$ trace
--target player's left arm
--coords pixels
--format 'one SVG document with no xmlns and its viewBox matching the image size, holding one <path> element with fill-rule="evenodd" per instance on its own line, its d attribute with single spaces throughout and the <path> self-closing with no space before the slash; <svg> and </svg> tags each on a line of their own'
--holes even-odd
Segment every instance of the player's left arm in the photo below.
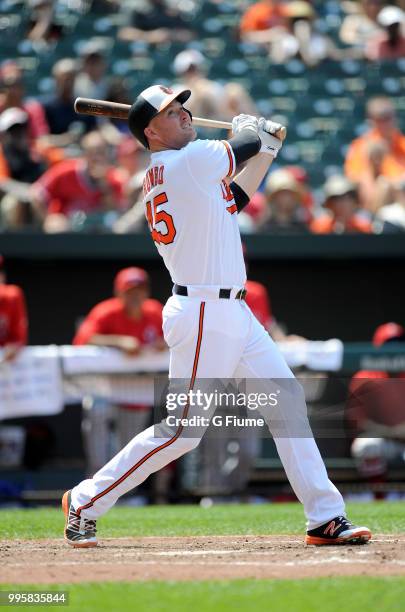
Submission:
<svg viewBox="0 0 405 612">
<path fill-rule="evenodd" d="M 261 142 L 261 146 L 260 150 L 255 156 L 248 159 L 244 168 L 239 172 L 230 185 L 239 212 L 249 203 L 250 199 L 257 190 L 268 171 L 273 161 L 276 157 L 282 145 L 282 141 L 273 135 L 281 128 L 281 125 L 262 118 L 259 121 L 259 128 L 258 132 Z"/>
</svg>

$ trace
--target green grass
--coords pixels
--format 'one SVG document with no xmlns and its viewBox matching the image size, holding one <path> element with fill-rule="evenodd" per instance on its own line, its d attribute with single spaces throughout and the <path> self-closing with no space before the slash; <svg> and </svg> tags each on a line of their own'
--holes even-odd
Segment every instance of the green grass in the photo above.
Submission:
<svg viewBox="0 0 405 612">
<path fill-rule="evenodd" d="M 248 580 L 187 582 L 154 582 L 86 583 L 69 585 L 42 585 L 32 590 L 67 590 L 69 594 L 69 605 L 58 609 L 73 612 L 79 611 L 130 610 L 150 612 L 190 612 L 227 612 L 248 611 L 263 612 L 269 610 L 276 612 L 295 611 L 304 612 L 356 612 L 367 607 L 370 611 L 391 612 L 403 610 L 405 598 L 405 580 L 400 578 L 373 578 L 357 577 L 353 578 L 339 578 L 294 580 Z M 50 608 L 35 606 L 36 611 Z M 1 590 L 6 590 L 8 585 L 3 585 Z M 25 584 L 22 590 L 30 589 Z M 9 586 L 10 590 L 18 589 Z"/>
<path fill-rule="evenodd" d="M 239 505 L 216 505 L 206 509 L 196 506 L 153 506 L 140 508 L 116 507 L 101 519 L 98 524 L 100 537 L 179 536 L 183 535 L 288 534 L 304 534 L 305 522 L 302 507 L 299 503 L 283 504 Z M 40 508 L 24 510 L 0 510 L 0 539 L 27 538 L 53 538 L 62 536 L 64 520 L 61 510 L 54 508 Z M 349 503 L 347 507 L 348 515 L 353 522 L 368 525 L 373 532 L 387 533 L 405 532 L 405 504 L 401 502 L 375 502 L 373 503 Z"/>
</svg>

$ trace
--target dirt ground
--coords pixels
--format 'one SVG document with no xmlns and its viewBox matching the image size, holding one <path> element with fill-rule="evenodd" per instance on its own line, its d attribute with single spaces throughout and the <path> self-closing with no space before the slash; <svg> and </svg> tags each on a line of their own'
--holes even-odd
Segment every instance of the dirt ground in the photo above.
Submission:
<svg viewBox="0 0 405 612">
<path fill-rule="evenodd" d="M 26 540 L 0 541 L 0 582 L 21 583 L 46 583 L 125 580 L 185 580 L 252 578 L 303 578 L 308 577 L 362 575 L 371 576 L 405 575 L 405 534 L 375 535 L 370 544 L 353 546 L 307 547 L 303 544 L 303 538 L 295 536 L 225 536 L 156 538 L 158 537 L 102 539 L 97 548 L 80 550 L 71 548 L 61 540 Z"/>
</svg>

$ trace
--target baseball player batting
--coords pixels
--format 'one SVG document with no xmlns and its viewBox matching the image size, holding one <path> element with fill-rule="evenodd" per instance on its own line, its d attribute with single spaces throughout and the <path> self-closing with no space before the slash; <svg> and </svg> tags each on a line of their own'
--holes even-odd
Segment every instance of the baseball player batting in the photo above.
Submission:
<svg viewBox="0 0 405 612">
<path fill-rule="evenodd" d="M 372 537 L 369 528 L 355 526 L 346 518 L 344 500 L 329 478 L 310 429 L 303 391 L 269 334 L 253 315 L 244 299 L 246 275 L 237 216 L 257 189 L 283 143 L 274 135 L 283 127 L 271 121 L 247 115 L 236 116 L 232 122 L 233 136 L 228 140 L 197 140 L 190 112 L 183 106 L 191 95 L 188 89 L 173 90 L 156 84 L 144 90 L 136 99 L 129 112 L 128 121 L 132 133 L 152 154 L 143 185 L 145 212 L 153 239 L 174 283 L 173 293 L 163 309 L 163 333 L 170 350 L 169 381 L 187 380 L 189 394 L 199 383 L 215 379 L 255 379 L 260 387 L 273 392 L 275 379 L 289 400 L 280 411 L 268 406 L 260 409 L 272 435 L 290 483 L 303 506 L 307 521 L 306 543 L 316 545 L 365 543 Z M 183 423 L 190 417 L 197 415 L 197 408 L 188 400 L 185 405 L 179 405 L 175 412 L 179 416 L 176 427 L 169 427 L 165 419 L 136 436 L 112 459 L 91 478 L 85 480 L 63 495 L 62 505 L 66 518 L 65 539 L 72 547 L 92 547 L 97 545 L 96 520 L 108 511 L 120 497 L 144 481 L 149 475 L 197 446 L 208 425 L 203 423 L 191 436 Z M 244 168 L 235 176 L 235 171 L 242 163 Z M 204 414 L 212 417 L 214 408 Z"/>
</svg>

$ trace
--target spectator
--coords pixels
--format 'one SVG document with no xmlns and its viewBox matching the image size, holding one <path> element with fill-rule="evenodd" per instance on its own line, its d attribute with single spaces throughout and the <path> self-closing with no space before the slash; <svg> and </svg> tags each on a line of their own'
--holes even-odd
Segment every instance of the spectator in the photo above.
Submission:
<svg viewBox="0 0 405 612">
<path fill-rule="evenodd" d="M 227 120 L 231 121 L 234 116 L 244 113 L 257 115 L 257 110 L 253 101 L 244 87 L 240 83 L 230 82 L 223 85 L 206 78 L 207 62 L 202 53 L 194 49 L 186 49 L 176 56 L 173 63 L 173 70 L 180 83 L 193 91 L 193 98 L 188 104 L 190 112 L 195 115 L 210 118 Z"/>
<path fill-rule="evenodd" d="M 366 58 L 377 61 L 398 59 L 405 56 L 405 37 L 402 30 L 405 14 L 401 9 L 395 6 L 386 6 L 379 12 L 377 20 L 384 30 L 382 33 L 377 33 L 370 39 L 366 49 Z"/>
<path fill-rule="evenodd" d="M 270 39 L 271 44 L 270 51 L 271 60 L 275 63 L 282 64 L 294 58 L 298 58 L 309 67 L 314 66 L 326 59 L 340 60 L 345 58 L 359 56 L 354 49 L 338 49 L 330 37 L 316 31 L 314 24 L 316 15 L 312 6 L 307 1 L 291 1 L 282 8 L 286 19 L 286 25 L 272 29 Z"/>
<path fill-rule="evenodd" d="M 52 0 L 29 0 L 31 11 L 29 16 L 27 38 L 34 43 L 40 43 L 47 44 L 56 42 L 61 38 L 63 29 L 62 25 L 58 23 L 55 18 L 55 2 Z"/>
<path fill-rule="evenodd" d="M 99 303 L 89 313 L 79 328 L 73 341 L 74 346 L 88 344 L 115 348 L 129 357 L 135 357 L 147 349 L 157 351 L 167 348 L 163 340 L 162 325 L 162 304 L 158 301 L 150 298 L 149 278 L 145 270 L 133 267 L 123 269 L 116 275 L 114 283 L 114 297 Z M 83 426 L 84 440 L 87 453 L 87 472 L 92 475 L 113 456 L 114 450 L 108 442 L 110 430 L 109 421 L 113 420 L 119 439 L 119 448 L 123 447 L 136 435 L 146 427 L 150 419 L 151 407 L 143 405 L 126 405 L 110 406 L 94 398 L 91 403 L 91 410 L 86 410 L 86 417 Z M 87 399 L 87 409 L 90 404 Z"/>
<path fill-rule="evenodd" d="M 303 190 L 301 186 L 291 173 L 287 170 L 283 169 L 278 169 L 271 173 L 266 180 L 265 189 L 265 194 L 267 203 L 262 216 L 257 225 L 257 231 L 261 233 L 304 233 L 308 232 L 308 214 L 303 202 Z"/>
<path fill-rule="evenodd" d="M 259 114 L 255 104 L 248 92 L 246 88 L 239 83 L 235 82 L 229 82 L 224 84 L 221 104 L 222 108 L 221 115 L 223 119 L 231 122 L 234 117 L 240 114 L 248 114 L 258 116 Z"/>
<path fill-rule="evenodd" d="M 370 171 L 369 144 L 378 141 L 385 143 L 387 151 L 381 164 L 380 175 L 390 179 L 400 179 L 405 174 L 405 136 L 398 130 L 396 122 L 395 109 L 391 100 L 385 97 L 375 97 L 368 101 L 366 110 L 371 129 L 350 144 L 345 161 L 345 173 L 349 179 L 355 182 L 361 180 L 362 176 Z"/>
<path fill-rule="evenodd" d="M 38 179 L 45 169 L 45 163 L 36 156 L 33 148 L 31 148 L 28 133 L 28 114 L 23 110 L 19 108 L 9 108 L 0 114 L 0 140 L 1 144 L 0 155 L 0 181 L 10 178 L 20 183 L 29 184 Z"/>
<path fill-rule="evenodd" d="M 405 416 L 404 403 L 405 371 L 395 374 L 384 371 L 367 371 L 363 370 L 356 373 L 351 380 L 346 414 L 350 428 L 355 437 L 351 447 L 351 453 L 355 460 L 360 475 L 371 483 L 383 483 L 387 475 L 388 467 L 393 465 L 404 466 L 405 452 Z M 397 323 L 390 322 L 379 326 L 376 330 L 373 337 L 373 346 L 382 347 L 390 343 L 402 346 L 405 341 L 405 328 Z"/>
<path fill-rule="evenodd" d="M 0 255 L 0 344 L 1 350 L 0 362 L 12 361 L 18 354 L 21 349 L 27 344 L 28 330 L 28 323 L 24 296 L 23 292 L 18 286 L 7 284 L 4 258 Z"/>
<path fill-rule="evenodd" d="M 188 49 L 179 53 L 175 58 L 173 64 L 173 71 L 179 80 L 180 84 L 192 90 L 193 94 L 188 103 L 187 107 L 193 115 L 208 118 L 222 118 L 223 114 L 223 108 L 222 103 L 224 96 L 223 87 L 218 83 L 206 78 L 205 74 L 206 70 L 206 60 L 202 54 L 198 51 L 193 49 Z"/>
<path fill-rule="evenodd" d="M 22 72 L 21 68 L 14 61 L 6 61 L 1 65 L 0 72 L 0 113 L 9 108 L 19 108 L 25 111 L 28 116 L 28 125 L 30 141 L 34 141 L 50 132 L 43 106 L 37 100 L 31 99 L 25 99 L 25 91 Z"/>
<path fill-rule="evenodd" d="M 179 53 L 175 58 L 173 64 L 173 70 L 181 85 L 191 89 L 194 93 L 187 106 L 194 116 L 226 120 L 230 120 L 235 116 L 242 113 L 257 115 L 257 110 L 253 101 L 245 89 L 238 83 L 232 82 L 222 85 L 206 77 L 207 62 L 202 53 L 194 49 L 188 49 Z"/>
<path fill-rule="evenodd" d="M 46 163 L 38 151 L 35 142 L 32 147 L 28 135 L 28 114 L 20 108 L 9 108 L 1 113 L 0 118 L 0 224 L 1 230 L 20 230 L 32 224 L 34 220 L 31 207 L 30 184 L 39 178 L 46 168 Z"/>
<path fill-rule="evenodd" d="M 327 181 L 324 186 L 324 206 L 328 211 L 311 221 L 310 228 L 312 232 L 318 234 L 335 233 L 339 234 L 344 233 L 368 233 L 372 232 L 371 222 L 358 213 L 359 203 L 356 185 L 343 176 L 337 175 L 332 175 Z"/>
<path fill-rule="evenodd" d="M 299 185 L 302 198 L 302 203 L 306 210 L 305 217 L 308 223 L 312 217 L 312 212 L 314 204 L 314 199 L 312 194 L 308 187 L 308 176 L 304 168 L 297 166 L 284 166 L 283 170 L 288 171 Z M 267 209 L 266 197 L 263 192 L 260 190 L 255 193 L 248 205 L 244 208 L 243 212 L 251 218 L 254 226 L 260 219 Z"/>
<path fill-rule="evenodd" d="M 74 87 L 74 97 L 83 97 L 99 99 L 106 99 L 106 95 L 108 86 L 108 80 L 106 76 L 107 66 L 104 53 L 104 46 L 98 40 L 91 40 L 82 47 L 80 54 L 81 58 L 81 67 L 75 78 Z"/>
<path fill-rule="evenodd" d="M 91 214 L 98 213 L 104 215 L 109 211 L 115 212 L 114 218 L 127 207 L 122 173 L 111 165 L 108 155 L 107 143 L 99 132 L 95 131 L 84 136 L 81 143 L 84 157 L 79 159 L 72 159 L 64 160 L 47 171 L 32 187 L 32 196 L 35 209 L 39 217 L 44 223 L 44 230 L 53 231 L 55 221 L 57 231 L 65 231 L 74 225 L 74 214 L 81 213 L 80 218 L 87 219 L 91 222 Z M 96 218 L 103 228 L 106 221 L 105 216 L 100 219 Z M 59 215 L 55 219 L 51 218 L 53 214 Z"/>
<path fill-rule="evenodd" d="M 99 117 L 99 128 L 110 144 L 119 146 L 121 142 L 128 141 L 137 142 L 132 136 L 127 123 L 121 119 L 117 119 L 105 117 Z M 112 102 L 127 104 L 131 105 L 132 103 L 131 95 L 126 82 L 122 77 L 114 77 L 109 80 L 106 95 L 106 99 Z"/>
<path fill-rule="evenodd" d="M 344 44 L 358 47 L 364 51 L 371 37 L 376 34 L 382 32 L 381 27 L 377 21 L 377 17 L 383 5 L 383 0 L 360 0 L 357 7 L 357 11 L 346 16 L 343 21 L 339 34 L 341 40 Z"/>
<path fill-rule="evenodd" d="M 334 175 L 329 177 L 324 186 L 324 205 L 325 212 L 314 218 L 310 224 L 310 230 L 315 234 L 335 233 L 339 234 L 344 233 L 368 233 L 372 232 L 372 226 L 366 215 L 359 213 L 359 203 L 356 185 L 343 176 L 339 175 Z"/>
<path fill-rule="evenodd" d="M 44 104 L 47 119 L 51 134 L 60 136 L 53 141 L 58 143 L 62 146 L 69 144 L 76 139 L 78 133 L 71 133 L 72 127 L 79 125 L 82 126 L 82 130 L 88 131 L 95 128 L 96 122 L 95 117 L 86 115 L 79 115 L 74 112 L 74 94 L 73 90 L 76 71 L 76 61 L 66 58 L 60 60 L 53 65 L 52 73 L 55 83 L 55 92 Z"/>
<path fill-rule="evenodd" d="M 158 45 L 173 41 L 186 42 L 192 39 L 193 34 L 188 23 L 184 18 L 179 10 L 175 9 L 173 3 L 170 7 L 164 0 L 149 0 L 144 6 L 144 10 L 137 8 L 133 10 L 131 18 L 131 26 L 126 26 L 120 29 L 119 36 L 122 40 L 130 41 L 144 41 L 148 43 Z"/>
<path fill-rule="evenodd" d="M 386 144 L 380 140 L 375 142 L 370 142 L 367 147 L 368 165 L 357 184 L 361 208 L 368 211 L 372 214 L 376 213 L 380 207 L 390 203 L 392 200 L 393 189 L 390 181 L 384 176 L 382 167 L 387 150 Z"/>
<path fill-rule="evenodd" d="M 244 41 L 262 44 L 268 43 L 270 39 L 271 28 L 280 25 L 284 23 L 284 3 L 277 0 L 262 0 L 248 7 L 241 19 L 240 26 L 240 35 Z"/>
<path fill-rule="evenodd" d="M 381 231 L 384 232 L 405 232 L 405 178 L 403 178 L 394 185 L 394 195 L 392 203 L 383 206 L 377 211 L 376 218 L 376 223 L 382 223 Z"/>
</svg>

